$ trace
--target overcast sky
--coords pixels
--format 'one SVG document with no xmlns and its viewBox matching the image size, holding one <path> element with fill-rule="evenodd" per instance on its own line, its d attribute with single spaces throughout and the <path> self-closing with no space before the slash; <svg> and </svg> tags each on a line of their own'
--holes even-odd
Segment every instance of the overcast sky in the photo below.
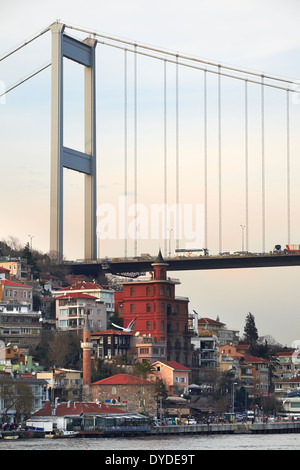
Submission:
<svg viewBox="0 0 300 470">
<path fill-rule="evenodd" d="M 202 58 L 225 65 L 229 64 L 249 70 L 290 78 L 297 84 L 300 77 L 300 44 L 299 23 L 300 3 L 296 0 L 254 0 L 250 2 L 212 0 L 158 1 L 147 2 L 142 0 L 114 1 L 88 0 L 84 2 L 66 1 L 0 1 L 0 57 L 56 20 L 120 38 Z M 1 165 L 1 192 L 0 239 L 14 235 L 24 244 L 32 238 L 34 247 L 45 252 L 49 251 L 50 73 L 49 69 L 8 94 L 0 107 L 1 135 L 0 145 Z M 280 343 L 288 345 L 300 338 L 298 268 L 284 268 L 182 273 L 173 273 L 183 281 L 176 292 L 190 298 L 190 310 L 196 310 L 201 317 L 219 318 L 230 328 L 243 330 L 248 311 L 254 315 L 260 336 L 271 335 Z M 97 45 L 99 104 L 98 133 L 98 201 L 116 206 L 123 191 L 123 180 L 118 175 L 122 166 L 122 105 L 123 55 L 114 51 L 110 54 Z M 162 157 L 162 73 L 158 66 L 139 59 L 140 86 L 139 109 L 141 120 L 139 127 L 139 170 L 141 174 L 140 193 L 149 202 L 159 202 L 155 198 L 161 194 L 162 167 L 157 166 Z M 245 224 L 238 184 L 243 178 L 243 102 L 237 103 L 243 92 L 242 85 L 228 86 L 227 96 L 224 82 L 224 125 L 223 129 L 225 174 L 224 181 L 224 213 L 229 221 L 224 231 L 224 250 L 241 250 L 241 224 Z M 276 179 L 285 173 L 285 160 L 279 160 L 285 153 L 285 98 L 266 91 L 266 103 L 271 111 L 267 115 L 266 163 L 272 175 L 267 181 L 270 187 L 267 199 L 268 214 L 267 221 L 266 249 L 271 250 L 276 243 L 286 244 L 285 183 Z M 181 174 L 189 175 L 181 185 L 185 203 L 193 202 L 198 180 L 202 182 L 203 175 L 195 162 L 195 154 L 199 153 L 199 130 L 194 142 L 191 136 L 194 126 L 203 126 L 202 113 L 196 114 L 203 95 L 195 95 L 193 90 L 197 79 L 202 90 L 203 76 L 181 74 L 181 120 L 188 118 L 181 132 Z M 48 34 L 0 63 L 1 88 L 6 88 L 51 60 L 51 36 Z M 82 258 L 82 175 L 65 174 L 65 204 L 67 215 L 65 221 L 65 249 L 67 258 Z M 80 73 L 69 65 L 66 69 L 66 138 L 79 143 L 82 123 L 79 117 L 73 127 L 69 121 L 82 110 L 82 102 L 77 96 L 76 76 L 81 81 Z M 210 124 L 210 181 L 213 186 L 216 178 L 217 152 L 217 128 Z M 296 185 L 292 189 L 292 243 L 300 243 L 299 209 L 296 205 L 299 195 Z M 250 251 L 261 251 L 260 223 L 253 214 L 260 211 L 253 205 L 251 214 Z M 101 256 L 122 256 L 123 242 L 112 243 L 102 240 Z M 297 182 L 300 168 L 296 158 L 298 140 L 295 136 L 291 146 L 292 184 Z M 157 252 L 162 240 L 154 240 L 149 246 L 143 239 L 138 252 Z M 216 224 L 211 223 L 209 250 L 218 252 Z M 253 89 L 250 104 L 258 107 L 253 116 L 253 128 L 259 120 L 258 92 Z M 292 128 L 298 126 L 299 102 L 291 102 Z M 259 133 L 253 130 L 253 153 L 260 154 Z M 252 187 L 260 183 L 256 168 L 249 168 Z M 174 71 L 171 66 L 168 70 L 170 89 L 174 90 Z M 217 195 L 216 188 L 212 186 L 210 204 L 216 207 Z M 174 120 L 174 100 L 170 105 L 169 118 Z M 211 79 L 211 100 L 215 95 L 215 82 Z M 174 142 L 170 137 L 169 153 L 174 153 Z M 203 205 L 203 192 L 197 201 Z M 276 128 L 271 126 L 271 115 Z M 231 107 L 237 111 L 231 115 Z"/>
</svg>

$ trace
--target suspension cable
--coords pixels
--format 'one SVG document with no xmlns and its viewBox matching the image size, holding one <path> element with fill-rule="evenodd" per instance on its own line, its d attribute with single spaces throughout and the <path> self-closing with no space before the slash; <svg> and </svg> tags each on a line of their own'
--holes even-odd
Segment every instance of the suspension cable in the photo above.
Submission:
<svg viewBox="0 0 300 470">
<path fill-rule="evenodd" d="M 30 79 L 44 70 L 50 66 L 51 66 L 51 62 L 43 66 L 39 69 L 29 75 L 25 77 L 21 80 L 15 84 L 6 89 L 5 91 L 0 94 L 0 98 L 11 91 L 17 87 Z"/>
<path fill-rule="evenodd" d="M 264 254 L 265 252 L 265 146 L 264 123 L 264 75 L 262 75 L 261 78 L 261 142 L 262 174 L 262 248 Z"/>
<path fill-rule="evenodd" d="M 134 249 L 134 253 L 137 257 L 137 198 L 137 143 L 137 55 L 135 49 L 134 60 L 134 191 L 135 213 L 135 230 Z"/>
<path fill-rule="evenodd" d="M 128 185 L 128 180 L 127 182 L 128 176 L 127 172 L 128 170 L 128 156 L 127 152 L 128 140 L 127 131 L 128 133 L 127 118 L 128 120 L 127 111 L 127 51 L 125 48 L 124 55 L 124 233 L 124 257 L 127 258 L 127 207 Z"/>
<path fill-rule="evenodd" d="M 48 31 L 49 31 L 52 24 L 50 25 L 44 29 L 39 33 L 31 38 L 27 40 L 23 43 L 7 53 L 0 57 L 0 62 L 16 52 L 32 42 L 44 34 Z"/>
<path fill-rule="evenodd" d="M 287 234 L 288 244 L 290 244 L 290 120 L 289 99 L 289 92 L 287 89 L 286 98 L 286 131 L 287 135 L 286 139 L 287 145 L 287 196 Z"/>
<path fill-rule="evenodd" d="M 65 24 L 66 28 L 75 30 L 89 34 L 111 41 L 124 44 L 127 46 L 138 47 L 142 49 L 169 56 L 193 62 L 200 63 L 210 66 L 218 68 L 219 67 L 219 63 L 214 62 L 182 54 L 151 46 L 140 44 L 137 45 L 136 42 L 118 38 L 100 33 L 96 31 L 91 31 L 84 28 Z M 222 64 L 222 68 L 228 70 L 252 76 L 261 77 L 261 73 L 242 69 L 240 68 Z M 267 79 L 293 84 L 296 82 L 290 79 L 278 77 L 273 76 L 264 74 L 265 79 Z M 108 45 L 115 46 L 112 44 L 106 44 Z"/>
<path fill-rule="evenodd" d="M 219 169 L 219 252 L 222 253 L 222 144 L 221 139 L 222 141 L 221 118 L 221 74 L 218 74 L 218 147 Z M 222 68 L 219 64 L 219 70 Z"/>
<path fill-rule="evenodd" d="M 207 73 L 208 72 L 204 71 L 204 222 L 205 226 L 204 229 L 205 239 L 205 243 L 204 247 L 207 249 L 208 245 L 208 241 L 207 237 L 208 229 L 207 225 L 208 221 L 207 190 L 207 184 L 208 180 L 207 175 L 208 175 L 207 162 Z"/>
<path fill-rule="evenodd" d="M 179 249 L 179 98 L 178 81 L 179 83 L 178 76 L 178 56 L 176 59 L 176 249 Z"/>
<path fill-rule="evenodd" d="M 248 200 L 249 189 L 248 174 L 248 83 L 249 82 L 245 81 L 245 224 L 246 246 L 246 250 L 248 253 L 249 247 L 248 243 L 249 241 L 249 223 Z"/>
<path fill-rule="evenodd" d="M 165 257 L 167 254 L 167 63 L 168 62 L 164 61 L 164 97 L 163 95 L 164 102 L 164 227 L 165 253 Z"/>
</svg>

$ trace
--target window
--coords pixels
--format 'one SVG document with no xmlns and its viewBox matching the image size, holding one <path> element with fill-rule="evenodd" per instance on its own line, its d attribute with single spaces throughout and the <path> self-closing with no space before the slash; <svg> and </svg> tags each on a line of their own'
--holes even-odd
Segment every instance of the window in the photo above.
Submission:
<svg viewBox="0 0 300 470">
<path fill-rule="evenodd" d="M 161 306 L 161 312 L 164 312 L 165 310 L 165 305 L 162 301 Z"/>
<path fill-rule="evenodd" d="M 148 321 L 146 323 L 146 330 L 149 331 L 150 331 L 151 327 L 151 323 L 152 322 Z"/>
<path fill-rule="evenodd" d="M 131 297 L 135 295 L 135 290 L 132 286 L 130 289 L 130 295 Z"/>
<path fill-rule="evenodd" d="M 146 310 L 147 312 L 151 312 L 151 305 L 152 304 L 148 303 L 146 305 Z"/>
<path fill-rule="evenodd" d="M 164 295 L 164 286 L 160 286 L 160 295 Z"/>
<path fill-rule="evenodd" d="M 161 320 L 161 330 L 164 330 L 164 326 L 165 328 L 164 324 L 164 320 Z"/>
<path fill-rule="evenodd" d="M 151 295 L 151 292 L 150 287 L 146 287 L 146 295 L 149 296 Z"/>
<path fill-rule="evenodd" d="M 134 304 L 130 304 L 130 313 L 134 313 L 135 312 L 135 308 Z"/>
</svg>

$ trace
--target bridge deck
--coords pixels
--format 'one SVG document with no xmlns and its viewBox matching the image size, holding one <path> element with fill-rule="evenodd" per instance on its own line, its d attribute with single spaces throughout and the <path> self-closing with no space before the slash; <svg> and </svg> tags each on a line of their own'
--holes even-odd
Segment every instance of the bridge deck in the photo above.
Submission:
<svg viewBox="0 0 300 470">
<path fill-rule="evenodd" d="M 224 269 L 237 269 L 271 267 L 288 267 L 300 265 L 300 254 L 289 254 L 287 255 L 269 255 L 223 256 L 208 256 L 173 258 L 165 258 L 165 262 L 169 264 L 168 271 L 174 271 L 199 270 Z M 94 261 L 87 261 L 70 263 L 66 263 L 74 274 L 99 275 L 101 271 L 116 274 L 121 273 L 139 272 L 137 273 L 152 271 L 152 264 L 155 260 L 155 256 L 151 259 L 135 258 L 126 258 L 105 259 Z"/>
</svg>

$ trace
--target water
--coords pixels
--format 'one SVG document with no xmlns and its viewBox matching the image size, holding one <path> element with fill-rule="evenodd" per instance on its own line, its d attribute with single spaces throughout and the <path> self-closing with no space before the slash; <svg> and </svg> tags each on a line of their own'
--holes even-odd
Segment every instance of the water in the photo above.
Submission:
<svg viewBox="0 0 300 470">
<path fill-rule="evenodd" d="M 118 455 L 122 454 L 122 451 L 142 451 L 160 452 L 175 451 L 182 453 L 185 451 L 218 450 L 300 450 L 300 434 L 294 434 L 247 435 L 227 435 L 179 436 L 129 438 L 86 438 L 64 439 L 19 439 L 14 441 L 0 440 L 0 452 L 3 450 L 66 450 L 92 450 L 111 451 L 121 451 Z"/>
</svg>

